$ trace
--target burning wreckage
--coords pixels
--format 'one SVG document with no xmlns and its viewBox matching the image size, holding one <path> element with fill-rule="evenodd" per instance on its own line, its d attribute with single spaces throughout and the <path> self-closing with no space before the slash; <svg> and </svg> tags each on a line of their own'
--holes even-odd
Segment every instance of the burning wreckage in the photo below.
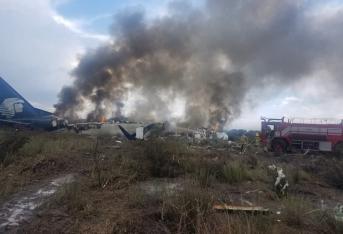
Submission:
<svg viewBox="0 0 343 234">
<path fill-rule="evenodd" d="M 10 166 L 1 166 L 2 176 L 0 194 L 7 193 L 13 184 L 27 183 L 27 178 L 41 179 L 43 174 L 66 172 L 73 170 L 85 176 L 77 183 L 85 182 L 78 191 L 73 183 L 73 191 L 60 199 L 67 203 L 55 208 L 76 207 L 72 212 L 50 220 L 48 227 L 63 224 L 77 224 L 85 230 L 90 229 L 89 217 L 100 217 L 91 223 L 101 227 L 93 233 L 117 233 L 135 231 L 149 233 L 174 233 L 200 233 L 205 230 L 222 233 L 235 225 L 235 219 L 208 215 L 209 206 L 218 211 L 270 214 L 272 210 L 264 207 L 284 207 L 285 214 L 281 229 L 270 222 L 266 227 L 260 219 L 249 220 L 245 215 L 238 223 L 236 232 L 245 232 L 244 225 L 249 228 L 246 232 L 264 227 L 259 233 L 275 230 L 314 233 L 313 225 L 333 227 L 333 223 L 323 215 L 304 223 L 302 218 L 311 214 L 312 210 L 302 209 L 303 201 L 299 206 L 287 207 L 287 194 L 308 196 L 321 206 L 320 211 L 326 211 L 323 196 L 330 205 L 342 201 L 342 161 L 325 157 L 306 157 L 310 151 L 343 153 L 343 122 L 285 119 L 262 118 L 260 131 L 257 136 L 241 136 L 233 141 L 223 129 L 241 114 L 245 102 L 260 100 L 274 96 L 265 89 L 266 85 L 278 85 L 285 90 L 295 84 L 300 87 L 300 93 L 319 76 L 330 80 L 330 92 L 341 95 L 341 60 L 343 56 L 342 43 L 337 39 L 342 37 L 342 11 L 303 1 L 243 1 L 205 0 L 202 7 L 194 6 L 188 1 L 171 1 L 167 14 L 153 19 L 140 10 L 126 10 L 116 15 L 110 31 L 110 39 L 96 48 L 85 51 L 72 71 L 73 83 L 60 91 L 54 114 L 34 107 L 0 78 L 0 124 L 20 128 L 55 130 L 67 128 L 86 133 L 113 130 L 114 135 L 120 131 L 129 140 L 140 140 L 167 135 L 191 137 L 196 144 L 169 145 L 164 139 L 153 145 L 148 141 L 124 144 L 129 148 L 112 147 L 113 137 L 102 145 L 89 136 L 69 134 L 45 135 L 31 138 L 49 142 L 45 146 L 32 141 L 27 144 L 33 159 L 20 163 L 23 158 L 12 149 L 7 152 L 0 144 L 1 157 L 11 156 L 5 163 L 16 162 Z M 163 177 L 176 181 L 187 193 L 179 192 L 170 205 L 168 200 L 144 199 L 140 195 L 127 197 L 145 179 L 157 180 Z M 286 157 L 293 163 L 284 162 L 285 157 L 271 157 L 259 144 L 278 155 L 296 151 L 306 151 L 297 157 Z M 337 205 L 334 210 L 336 220 L 342 221 L 343 205 Z M 122 122 L 123 116 L 150 124 Z M 165 120 L 170 120 L 178 126 L 170 129 Z M 118 216 L 108 217 L 108 212 L 115 216 L 114 208 L 119 207 Z M 318 233 L 336 233 L 318 228 Z M 222 203 L 211 206 L 211 198 Z M 103 119 L 113 113 L 113 120 Z M 222 139 L 224 144 L 215 144 L 217 139 Z M 92 153 L 93 161 L 84 159 Z M 153 201 L 142 206 L 142 200 Z M 183 148 L 185 152 L 178 153 L 176 149 Z M 13 220 L 12 212 L 7 212 L 9 218 Z M 51 154 L 50 146 L 58 151 Z M 143 230 L 154 226 L 160 229 Z M 29 195 L 23 202 L 30 202 Z M 104 231 L 104 226 L 112 229 Z M 141 218 L 145 225 L 139 224 Z M 297 85 L 304 81 L 306 85 Z"/>
<path fill-rule="evenodd" d="M 339 154 L 343 154 L 343 120 L 338 121 L 323 119 L 287 119 L 284 117 L 280 119 L 262 117 L 261 120 L 261 130 L 256 137 L 256 143 L 264 145 L 269 151 L 273 151 L 277 154 L 301 150 L 306 152 L 313 151 L 334 152 Z M 99 117 L 100 122 L 93 122 L 81 121 L 70 124 L 64 119 L 45 111 L 35 108 L 8 84 L 0 77 L 0 117 L 0 124 L 3 125 L 26 128 L 36 128 L 50 130 L 55 130 L 63 128 L 73 129 L 77 132 L 92 129 L 99 129 L 107 122 L 103 115 Z M 184 134 L 188 137 L 192 137 L 195 141 L 199 141 L 209 139 L 218 139 L 228 141 L 228 135 L 224 132 L 211 130 L 207 128 L 199 128 L 193 129 L 189 128 L 173 127 L 167 122 L 162 123 L 152 123 L 145 126 L 140 125 L 136 128 L 134 133 L 129 133 L 122 125 L 118 124 L 119 129 L 128 140 L 144 139 L 155 136 Z M 243 135 L 240 142 L 241 152 L 243 152 L 245 147 L 248 143 L 247 138 Z M 215 122 L 216 129 L 221 128 L 219 122 Z"/>
</svg>

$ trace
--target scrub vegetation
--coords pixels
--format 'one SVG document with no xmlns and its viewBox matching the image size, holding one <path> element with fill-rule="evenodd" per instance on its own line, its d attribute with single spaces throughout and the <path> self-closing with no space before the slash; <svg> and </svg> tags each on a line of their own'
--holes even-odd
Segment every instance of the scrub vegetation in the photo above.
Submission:
<svg viewBox="0 0 343 234">
<path fill-rule="evenodd" d="M 256 146 L 250 147 L 243 155 L 227 147 L 187 144 L 176 138 L 151 139 L 147 141 L 119 142 L 110 136 L 94 137 L 65 133 L 51 133 L 13 132 L 1 130 L 0 135 L 0 165 L 0 198 L 1 204 L 17 192 L 51 178 L 64 174 L 72 173 L 76 175 L 76 181 L 63 187 L 45 204 L 37 210 L 32 220 L 21 225 L 18 232 L 31 233 L 290 233 L 338 233 L 343 231 L 342 224 L 335 220 L 332 210 L 332 206 L 343 199 L 341 159 L 325 155 L 307 155 L 275 157 Z M 289 183 L 289 188 L 286 196 L 279 198 L 274 188 L 275 173 L 267 168 L 271 163 L 283 168 Z M 225 205 L 248 207 L 258 206 L 270 209 L 267 213 L 219 210 L 214 207 Z"/>
</svg>

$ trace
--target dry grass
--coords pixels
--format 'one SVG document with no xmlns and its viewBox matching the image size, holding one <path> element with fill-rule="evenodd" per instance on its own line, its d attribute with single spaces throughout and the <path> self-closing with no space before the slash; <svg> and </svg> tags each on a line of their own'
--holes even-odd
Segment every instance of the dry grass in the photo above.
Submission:
<svg viewBox="0 0 343 234">
<path fill-rule="evenodd" d="M 15 156 L 0 172 L 0 194 L 10 195 L 33 180 L 45 178 L 54 175 L 71 171 L 79 173 L 80 181 L 64 186 L 42 212 L 57 210 L 66 215 L 41 216 L 26 227 L 29 232 L 39 231 L 44 225 L 50 232 L 89 233 L 235 233 L 338 233 L 342 230 L 340 225 L 334 221 L 331 214 L 317 210 L 310 199 L 293 194 L 283 200 L 277 199 L 271 190 L 275 179 L 268 173 L 267 166 L 276 162 L 262 154 L 234 155 L 223 149 L 193 148 L 175 140 L 154 139 L 150 141 L 125 142 L 118 147 L 112 147 L 115 143 L 111 137 L 103 136 L 99 138 L 97 148 L 94 139 L 76 135 L 64 134 L 49 134 L 41 133 L 32 135 L 19 147 L 15 147 L 16 151 L 6 150 Z M 312 171 L 303 167 L 282 165 L 291 184 L 305 184 L 309 182 L 317 170 L 319 179 L 322 179 L 336 188 L 340 188 L 341 173 L 333 164 L 339 168 L 341 161 L 326 162 Z M 241 213 L 216 212 L 213 208 L 213 204 L 219 201 L 231 202 L 231 193 L 236 193 L 255 204 L 270 207 L 283 207 L 281 215 L 253 215 Z M 151 194 L 142 189 L 142 183 L 160 180 L 174 180 L 181 184 L 182 189 L 171 192 L 161 190 Z M 58 229 L 64 224 L 69 225 L 70 229 Z M 248 195 L 247 190 L 256 191 Z M 259 199 L 254 200 L 255 195 Z M 232 200 L 233 204 L 238 201 Z"/>
<path fill-rule="evenodd" d="M 220 214 L 215 214 L 210 217 L 210 221 L 207 224 L 207 228 L 200 231 L 199 233 L 213 233 L 242 234 L 275 233 L 280 233 L 281 230 L 279 229 L 275 232 L 276 227 L 274 227 L 275 224 L 271 218 L 267 216 L 254 216 L 242 213 L 243 214 L 231 214 L 224 213 Z"/>
<path fill-rule="evenodd" d="M 332 215 L 328 211 L 322 210 L 312 204 L 309 200 L 304 197 L 298 196 L 287 197 L 282 203 L 284 207 L 281 215 L 281 219 L 287 226 L 295 228 L 303 233 L 306 230 L 312 233 L 340 233 L 343 229 L 343 225 L 335 220 Z"/>
<path fill-rule="evenodd" d="M 301 184 L 303 182 L 310 181 L 311 179 L 311 175 L 310 175 L 305 171 L 298 167 L 294 167 L 290 172 L 291 183 L 292 182 L 294 184 Z"/>
<path fill-rule="evenodd" d="M 213 199 L 212 195 L 208 190 L 190 186 L 171 197 L 168 197 L 164 200 L 160 209 L 160 215 L 161 213 L 160 221 L 164 223 L 172 233 L 196 233 L 200 230 L 204 228 L 204 225 L 207 221 L 207 217 L 213 212 L 212 207 L 213 203 Z"/>
<path fill-rule="evenodd" d="M 9 135 L 9 139 L 0 138 L 1 142 L 8 142 L 8 144 L 1 144 L 1 148 L 6 150 L 7 152 L 4 162 L 0 162 L 0 193 L 0 200 L 4 199 L 13 193 L 20 190 L 25 186 L 31 184 L 33 180 L 38 180 L 57 175 L 61 173 L 66 173 L 74 168 L 84 165 L 83 161 L 80 156 L 88 152 L 91 148 L 92 144 L 92 140 L 85 137 L 77 137 L 71 134 L 54 134 L 48 133 L 22 132 L 0 131 L 0 136 Z"/>
<path fill-rule="evenodd" d="M 49 206 L 54 206 L 58 207 L 65 206 L 67 210 L 71 213 L 76 213 L 86 212 L 86 210 L 90 207 L 87 203 L 87 197 L 84 191 L 83 190 L 82 185 L 78 182 L 72 182 L 74 183 L 67 184 L 65 185 L 61 188 L 57 192 L 52 201 L 51 200 Z"/>
<path fill-rule="evenodd" d="M 343 188 L 343 160 L 331 157 L 319 157 L 314 160 L 310 163 L 303 165 L 303 170 L 315 176 L 323 178 L 324 181 L 330 185 L 338 189 L 342 190 Z"/>
<path fill-rule="evenodd" d="M 282 218 L 286 223 L 287 225 L 295 227 L 301 227 L 305 225 L 307 221 L 308 217 L 306 214 L 310 212 L 314 209 L 308 201 L 302 197 L 287 197 L 283 202 L 283 204 L 285 208 L 283 212 L 282 213 Z"/>
<path fill-rule="evenodd" d="M 143 160 L 147 160 L 148 165 L 148 169 L 152 177 L 168 177 L 172 178 L 177 176 L 183 173 L 181 169 L 180 164 L 178 160 L 186 151 L 186 146 L 180 142 L 174 141 L 166 141 L 155 139 L 145 143 L 144 146 Z"/>
<path fill-rule="evenodd" d="M 222 169 L 222 177 L 221 179 L 225 182 L 231 184 L 240 183 L 246 180 L 250 179 L 249 173 L 245 165 L 242 163 L 238 161 L 236 161 L 229 164 L 224 165 Z"/>
<path fill-rule="evenodd" d="M 22 134 L 19 132 L 14 132 L 2 131 L 0 135 L 0 164 L 3 164 L 5 167 L 12 163 L 15 159 L 16 158 L 16 154 L 20 148 L 21 148 L 27 143 L 29 139 L 26 135 Z"/>
</svg>

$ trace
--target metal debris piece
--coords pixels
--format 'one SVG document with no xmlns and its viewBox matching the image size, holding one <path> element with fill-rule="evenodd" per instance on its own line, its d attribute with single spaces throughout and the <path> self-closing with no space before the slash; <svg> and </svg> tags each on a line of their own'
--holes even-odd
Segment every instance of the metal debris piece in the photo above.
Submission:
<svg viewBox="0 0 343 234">
<path fill-rule="evenodd" d="M 270 211 L 269 209 L 258 206 L 242 206 L 232 205 L 222 204 L 220 205 L 215 205 L 214 204 L 213 209 L 219 211 L 237 212 L 257 213 L 260 213 L 265 214 L 270 213 Z"/>
</svg>

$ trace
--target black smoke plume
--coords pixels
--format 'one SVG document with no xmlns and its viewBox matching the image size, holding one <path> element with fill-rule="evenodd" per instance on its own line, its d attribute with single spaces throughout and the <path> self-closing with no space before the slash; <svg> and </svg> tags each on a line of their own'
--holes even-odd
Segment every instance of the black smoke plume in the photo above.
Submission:
<svg viewBox="0 0 343 234">
<path fill-rule="evenodd" d="M 342 20 L 343 12 L 338 12 L 327 19 L 319 20 L 308 1 L 287 0 L 283 1 L 269 0 L 254 1 L 250 0 L 241 1 L 231 0 L 208 0 L 203 7 L 194 7 L 184 1 L 172 2 L 169 7 L 168 14 L 153 20 L 146 18 L 144 12 L 128 10 L 116 15 L 111 32 L 114 42 L 109 42 L 94 50 L 90 50 L 81 58 L 78 66 L 71 72 L 75 79 L 72 87 L 64 87 L 59 95 L 59 102 L 55 105 L 57 114 L 72 118 L 76 118 L 79 111 L 85 108 L 85 102 L 90 101 L 95 107 L 88 115 L 88 119 L 96 119 L 111 112 L 121 115 L 130 92 L 139 90 L 144 100 L 137 100 L 135 108 L 131 115 L 140 120 L 148 119 L 165 120 L 170 117 L 170 105 L 177 98 L 183 98 L 185 102 L 185 117 L 179 121 L 193 127 L 206 125 L 213 128 L 221 129 L 230 121 L 240 114 L 240 107 L 248 91 L 253 88 L 259 88 L 271 83 L 285 85 L 314 73 L 324 67 L 335 77 L 342 71 L 338 61 L 343 53 L 343 46 L 339 42 L 343 35 Z"/>
</svg>

